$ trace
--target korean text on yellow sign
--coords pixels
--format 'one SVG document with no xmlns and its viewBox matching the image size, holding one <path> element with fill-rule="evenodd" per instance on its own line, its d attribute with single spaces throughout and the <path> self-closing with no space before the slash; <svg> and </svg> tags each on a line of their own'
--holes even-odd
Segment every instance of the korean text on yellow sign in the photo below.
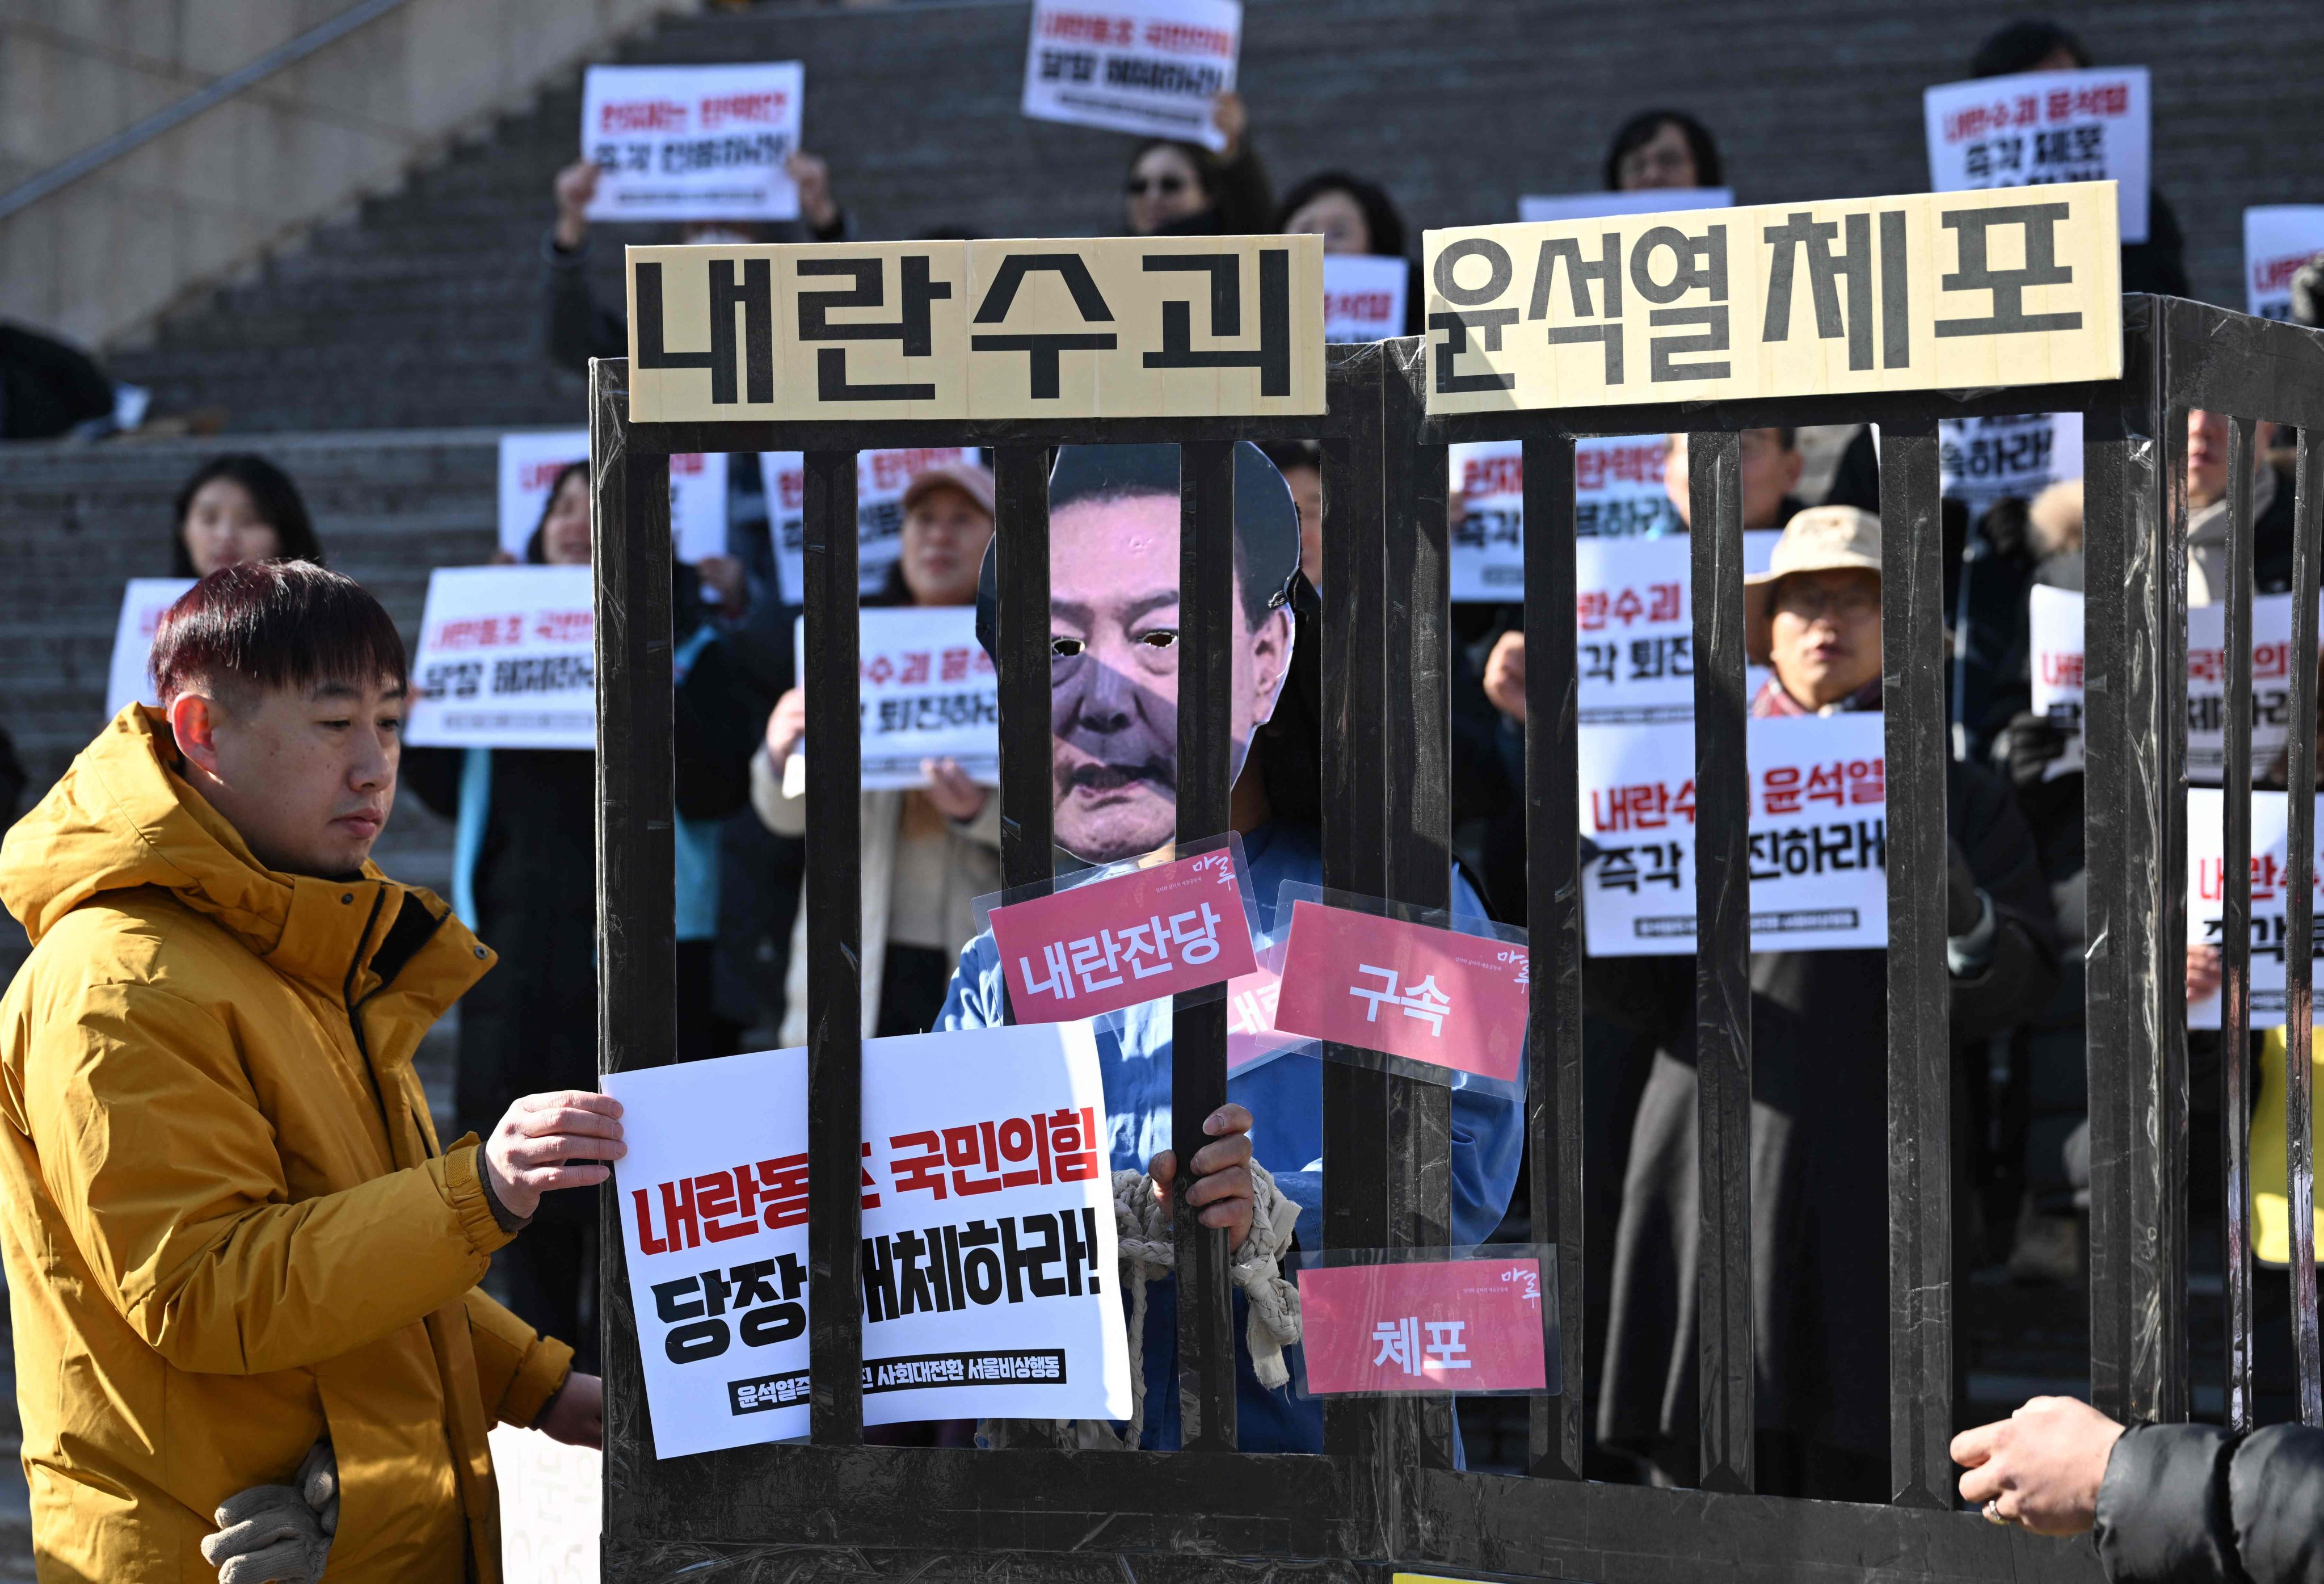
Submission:
<svg viewBox="0 0 2324 1584">
<path fill-rule="evenodd" d="M 2116 378 L 2122 366 L 2116 184 L 2108 181 L 1429 231 L 1425 241 L 1429 412 L 1457 413 L 1860 392 L 2004 386 Z"/>
<path fill-rule="evenodd" d="M 640 421 L 1320 415 L 1325 409 L 1321 239 L 1305 236 L 629 247 L 627 251 L 632 420 Z"/>
</svg>

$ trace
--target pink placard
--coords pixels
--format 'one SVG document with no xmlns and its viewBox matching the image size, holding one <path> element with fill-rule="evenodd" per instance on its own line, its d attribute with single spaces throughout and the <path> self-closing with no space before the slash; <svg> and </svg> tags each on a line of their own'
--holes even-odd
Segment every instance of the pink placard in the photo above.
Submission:
<svg viewBox="0 0 2324 1584">
<path fill-rule="evenodd" d="M 1547 1389 L 1540 1262 L 1527 1256 L 1304 1268 L 1298 1272 L 1307 1391 L 1315 1395 L 1354 1393 L 1540 1391 Z"/>
<path fill-rule="evenodd" d="M 989 922 L 1001 961 L 1011 1007 L 1019 1023 L 1063 1022 L 1084 1018 L 1253 973 L 1257 964 L 1232 853 L 1222 849 L 1161 864 L 992 910 Z"/>
<path fill-rule="evenodd" d="M 1295 903 L 1274 1021 L 1277 1031 L 1352 1045 L 1512 1084 L 1520 1075 L 1529 999 L 1527 948 L 1491 938 L 1407 922 L 1303 900 Z"/>
<path fill-rule="evenodd" d="M 1228 986 L 1228 1070 L 1230 1076 L 1275 1056 L 1312 1044 L 1306 1036 L 1284 1033 L 1276 1026 L 1275 1014 L 1281 987 L 1281 974 L 1263 961 L 1253 973 L 1235 977 Z"/>
</svg>

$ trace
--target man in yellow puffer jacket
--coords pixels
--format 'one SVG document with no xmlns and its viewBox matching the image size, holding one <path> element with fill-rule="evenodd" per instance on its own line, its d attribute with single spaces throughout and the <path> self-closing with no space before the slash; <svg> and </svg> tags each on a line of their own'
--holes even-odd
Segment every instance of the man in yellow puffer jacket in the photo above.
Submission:
<svg viewBox="0 0 2324 1584">
<path fill-rule="evenodd" d="M 42 1580 L 216 1580 L 199 1549 L 221 1502 L 250 1487 L 284 1483 L 324 1439 L 336 1452 L 341 1505 L 327 1559 L 331 1579 L 488 1581 L 499 1578 L 498 1512 L 485 1433 L 493 1422 L 534 1425 L 584 1445 L 600 1440 L 600 1385 L 475 1286 L 547 1190 L 599 1182 L 622 1152 L 617 1107 L 601 1096 L 568 1094 L 521 1100 L 487 1141 L 439 1145 L 411 1059 L 423 1033 L 493 961 L 433 894 L 388 880 L 366 860 L 392 802 L 406 665 L 397 632 L 375 601 L 348 579 L 300 562 L 268 562 L 216 572 L 174 606 L 156 636 L 153 662 L 164 709 L 125 708 L 0 847 L 0 896 L 35 944 L 0 1005 L 0 1215 L 39 1573 Z"/>
</svg>

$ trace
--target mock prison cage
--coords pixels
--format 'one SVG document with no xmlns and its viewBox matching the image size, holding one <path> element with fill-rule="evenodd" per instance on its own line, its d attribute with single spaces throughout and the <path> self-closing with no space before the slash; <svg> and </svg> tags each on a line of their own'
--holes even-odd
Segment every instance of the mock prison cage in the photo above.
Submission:
<svg viewBox="0 0 2324 1584">
<path fill-rule="evenodd" d="M 2224 1120 L 2227 1422 L 2247 1427 L 2254 1407 L 2249 1095 L 2252 458 L 2259 421 L 2298 426 L 2292 654 L 2289 672 L 2289 1099 L 2291 1269 L 2299 1414 L 2321 1423 L 2309 1098 L 2319 516 L 2324 515 L 2324 336 L 2189 301 L 2125 298 L 2123 374 L 2098 383 L 1428 417 L 1421 339 L 1335 347 L 1327 353 L 1327 416 L 1305 418 L 632 422 L 623 360 L 594 364 L 600 1035 L 603 1070 L 668 1062 L 674 1046 L 670 456 L 708 450 L 805 451 L 811 1439 L 657 1461 L 653 1453 L 617 1208 L 603 1195 L 599 1291 L 605 1379 L 604 1577 L 754 1579 L 1385 1579 L 1397 1570 L 1482 1578 L 2097 1579 L 2089 1542 L 2046 1540 L 1957 1509 L 1954 1144 L 1947 981 L 1943 568 L 1941 563 L 1939 421 L 2078 411 L 2085 419 L 2091 1401 L 2120 1419 L 2189 1417 L 2189 1078 L 2181 959 L 2186 933 L 2187 411 L 2232 416 L 2226 682 Z M 998 685 L 1004 885 L 1052 877 L 1047 459 L 1050 447 L 1169 441 L 1181 448 L 1181 643 L 1176 828 L 1183 841 L 1228 829 L 1233 443 L 1318 439 L 1324 478 L 1323 881 L 1330 888 L 1445 907 L 1452 873 L 1447 444 L 1493 439 L 1524 443 L 1526 793 L 1533 974 L 1526 1110 L 1533 1240 L 1557 1247 L 1561 1394 L 1530 1402 L 1526 1474 L 1458 1471 L 1449 1397 L 1327 1402 L 1322 1455 L 1252 1455 L 1236 1450 L 1234 1341 L 1223 1235 L 1176 1210 L 1183 1450 L 1074 1450 L 1056 1427 L 1006 1423 L 978 1450 L 862 1445 L 858 1148 L 862 1035 L 855 452 L 880 445 L 991 446 L 997 454 Z M 1890 1502 L 1831 1503 L 1754 1495 L 1749 1135 L 1752 1078 L 1740 431 L 1871 420 L 1880 426 L 1886 774 Z M 1695 726 L 1700 1490 L 1666 1490 L 1583 1480 L 1582 857 L 1578 802 L 1574 440 L 1659 431 L 1689 434 Z M 1323 1065 L 1323 1241 L 1329 1249 L 1425 1247 L 1450 1243 L 1449 1091 L 1376 1068 Z M 1227 1096 L 1226 1005 L 1182 1000 L 1175 1010 L 1174 1140 L 1185 1159 L 1189 1129 Z"/>
</svg>

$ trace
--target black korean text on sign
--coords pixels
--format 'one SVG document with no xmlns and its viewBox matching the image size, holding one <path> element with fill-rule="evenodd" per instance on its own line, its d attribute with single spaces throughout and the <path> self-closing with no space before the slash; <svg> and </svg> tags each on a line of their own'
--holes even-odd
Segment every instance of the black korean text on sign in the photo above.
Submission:
<svg viewBox="0 0 2324 1584">
<path fill-rule="evenodd" d="M 691 1364 L 722 1357 L 738 1339 L 744 1347 L 760 1348 L 798 1338 L 805 1333 L 807 1277 L 804 1264 L 795 1253 L 785 1254 L 657 1283 L 652 1287 L 656 1317 L 669 1329 L 662 1338 L 666 1355 L 673 1364 Z"/>
<path fill-rule="evenodd" d="M 1117 238 L 1072 241 L 634 247 L 629 251 L 632 420 L 649 421 L 1316 415 L 1323 411 L 1321 239 L 1305 237 Z"/>
<path fill-rule="evenodd" d="M 1097 1232 L 1093 1209 L 1084 1208 L 1011 1217 L 1001 1216 L 867 1237 L 862 1244 L 864 1314 L 872 1325 L 915 1313 L 946 1313 L 1003 1302 L 1016 1304 L 1044 1298 L 1075 1297 L 1103 1292 L 1097 1264 Z"/>
<path fill-rule="evenodd" d="M 1489 226 L 1429 233 L 1426 252 L 1430 412 L 1445 413 L 1929 388 L 1987 387 L 2113 378 L 2121 371 L 2118 235 L 2112 183 Z"/>
</svg>

